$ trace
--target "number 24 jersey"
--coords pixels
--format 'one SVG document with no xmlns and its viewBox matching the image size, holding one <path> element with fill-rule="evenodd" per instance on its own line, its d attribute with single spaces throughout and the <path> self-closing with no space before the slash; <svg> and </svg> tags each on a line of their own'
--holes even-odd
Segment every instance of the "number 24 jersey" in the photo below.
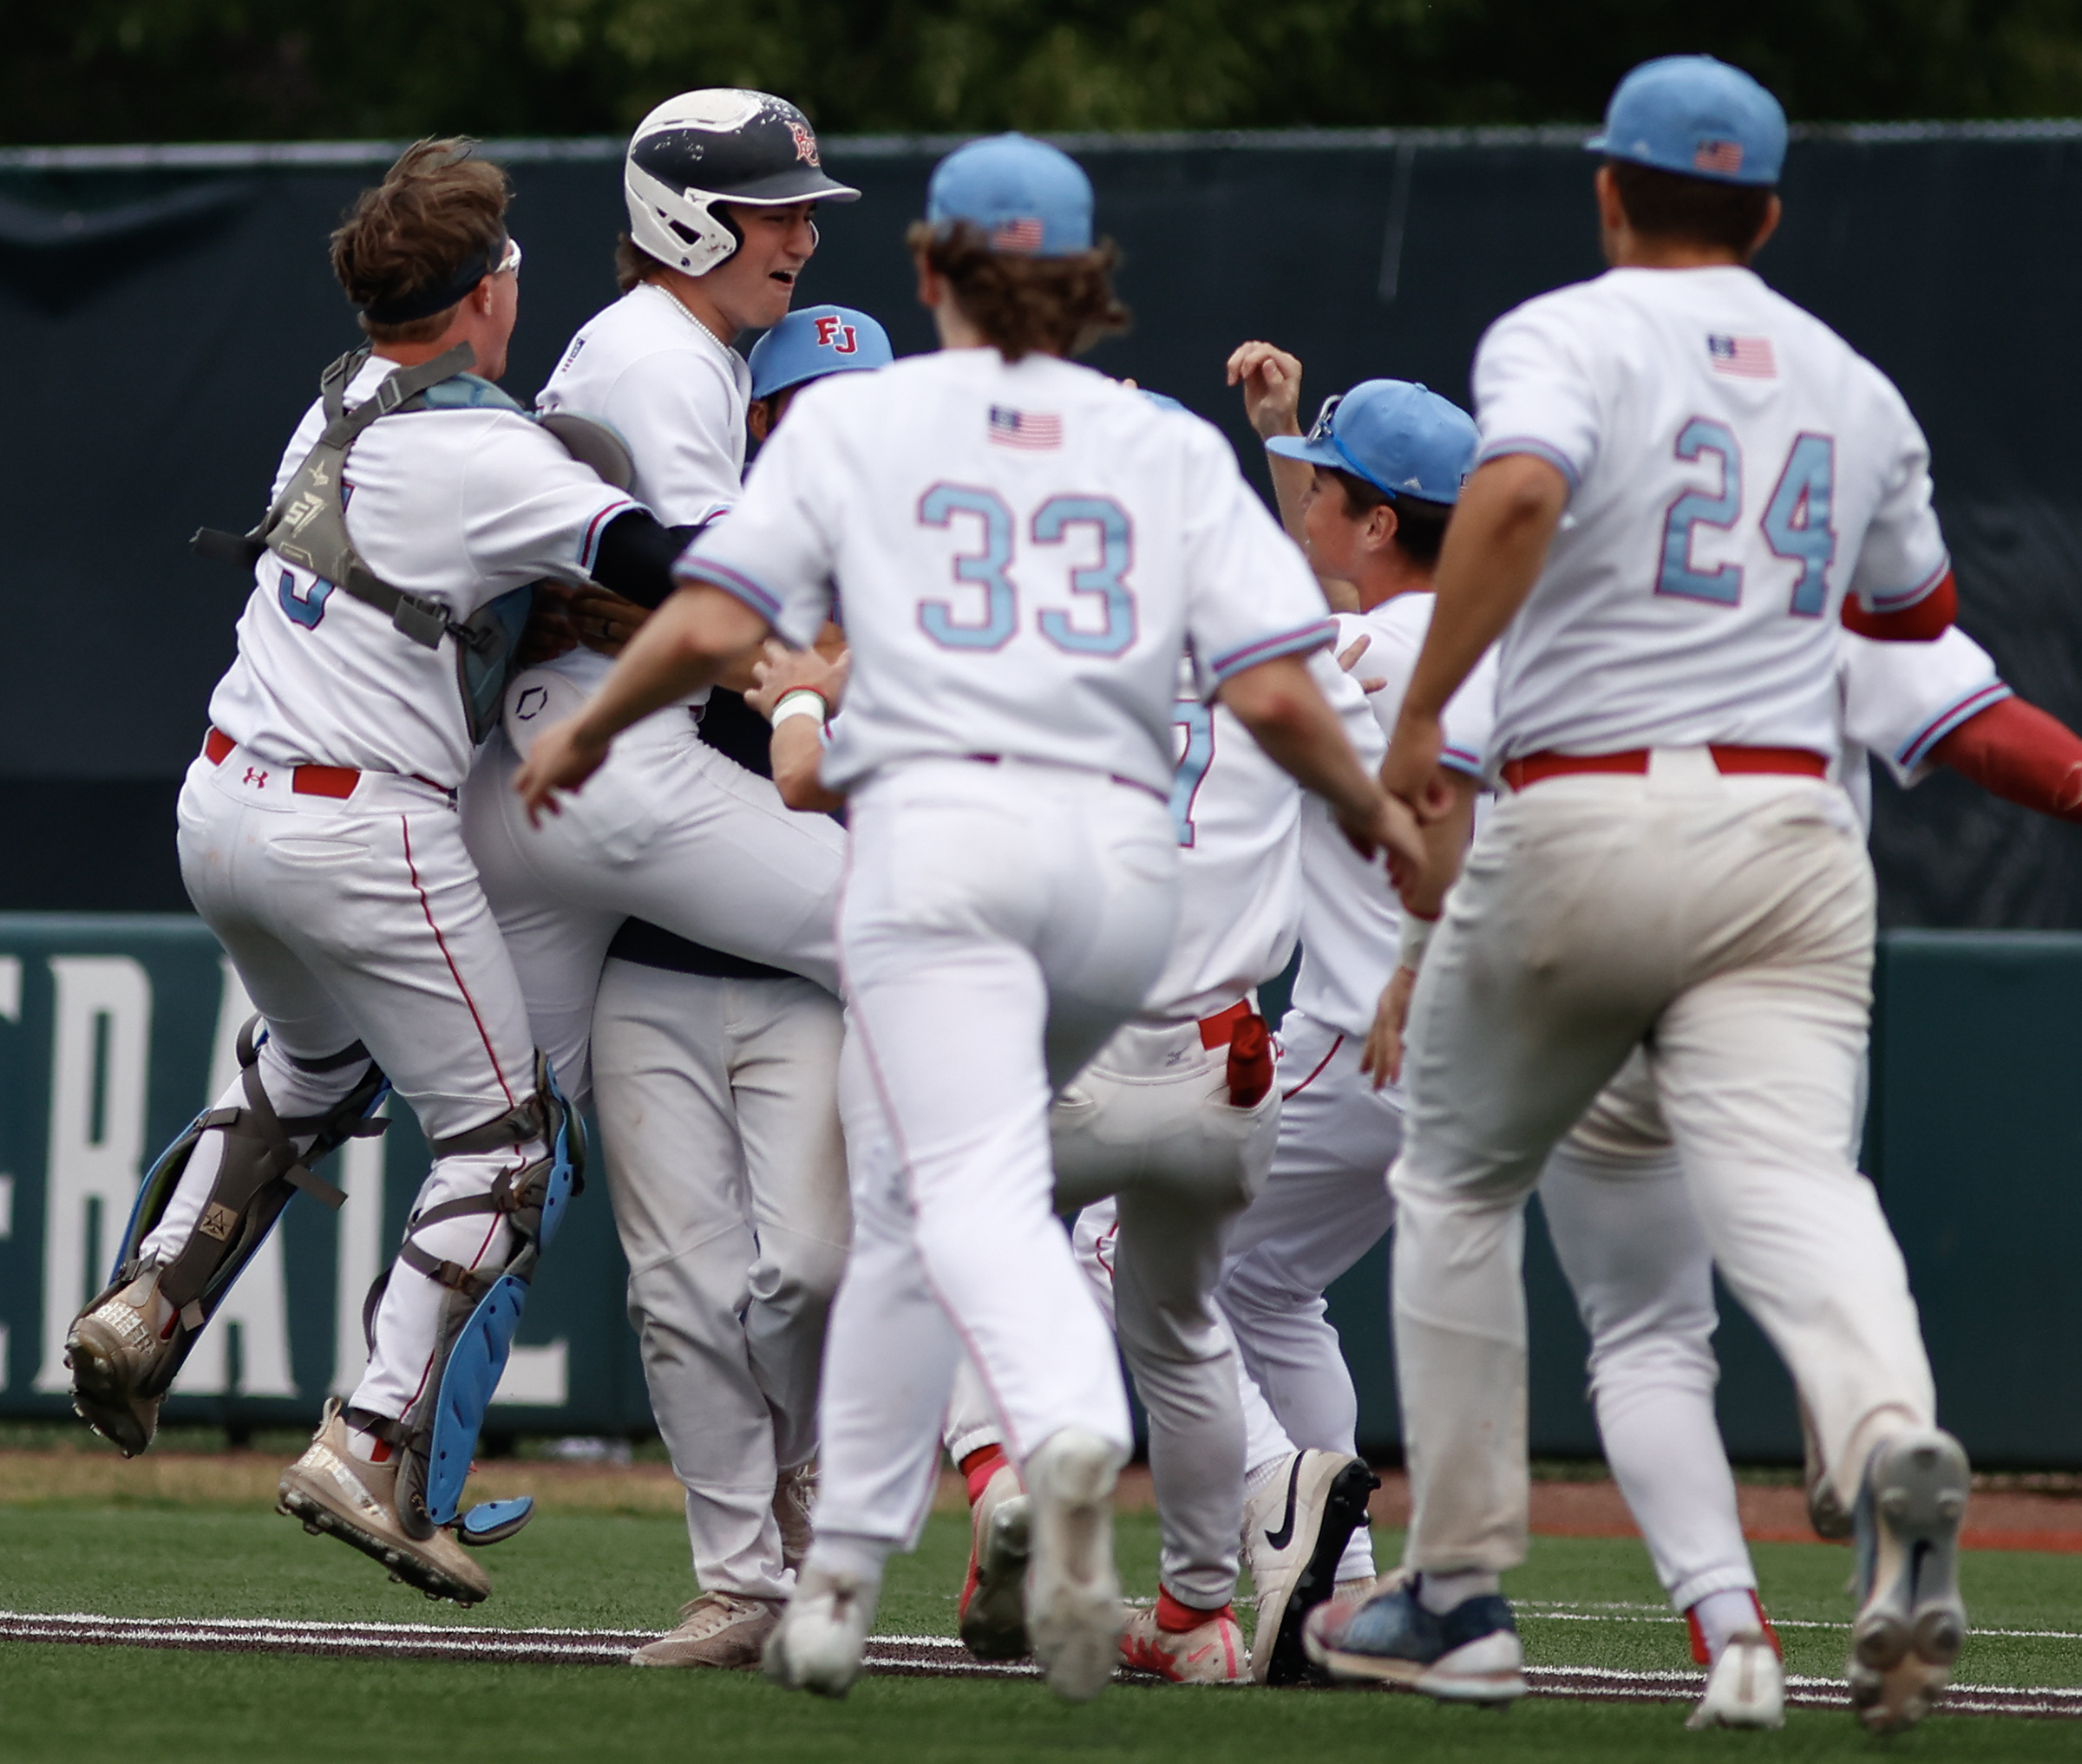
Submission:
<svg viewBox="0 0 2082 1764">
<path fill-rule="evenodd" d="M 1522 453 L 1545 459 L 1568 479 L 1571 497 L 1539 580 L 1503 640 L 1494 762 L 1543 750 L 1587 754 L 1716 743 L 1789 747 L 1835 755 L 1836 632 L 1844 594 L 1882 613 L 1911 607 L 1939 585 L 1949 568 L 1932 504 L 1927 442 L 1895 388 L 1826 326 L 1738 266 L 1676 270 L 1627 268 L 1538 297 L 1498 320 L 1481 343 L 1474 370 L 1482 461 Z"/>
</svg>

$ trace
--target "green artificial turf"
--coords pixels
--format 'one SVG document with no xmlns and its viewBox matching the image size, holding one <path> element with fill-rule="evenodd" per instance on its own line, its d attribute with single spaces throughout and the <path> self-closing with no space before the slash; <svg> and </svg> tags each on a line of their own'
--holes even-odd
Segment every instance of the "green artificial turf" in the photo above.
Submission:
<svg viewBox="0 0 2082 1764">
<path fill-rule="evenodd" d="M 1869 1741 L 1842 1714 L 1796 1712 L 1780 1735 L 1684 1733 L 1681 1707 L 1531 1700 L 1503 1715 L 1440 1708 L 1409 1695 L 1116 1688 L 1089 1708 L 1067 1708 L 1034 1683 L 873 1678 L 840 1705 L 777 1691 L 754 1676 L 286 1657 L 0 1643 L 0 1759 L 428 1760 L 701 1758 L 904 1764 L 1056 1758 L 1228 1760 L 1629 1760 L 1691 1756 L 2036 1759 L 2082 1755 L 2082 1731 L 2071 1722 L 1937 1716 L 1903 1741 Z M 405 1591 L 351 1552 L 265 1512 L 0 1507 L 0 1606 L 21 1610 L 662 1629 L 691 1590 L 684 1530 L 669 1519 L 583 1515 L 547 1517 L 488 1558 L 497 1584 L 492 1601 L 468 1615 Z M 1634 1543 L 1543 1539 L 1510 1581 L 1533 1663 L 1666 1669 L 1686 1663 L 1682 1627 L 1663 1614 L 1641 1549 Z M 2082 1630 L 2082 1558 L 1987 1552 L 1967 1558 L 1967 1597 L 1980 1625 L 1958 1676 L 1979 1683 L 2082 1683 L 2082 1643 L 1985 1634 L 1985 1629 Z M 1784 1630 L 1792 1670 L 1833 1674 L 1843 1663 L 1847 1552 L 1823 1546 L 1761 1545 L 1756 1553 L 1774 1616 L 1831 1627 Z M 893 1563 L 876 1629 L 884 1632 L 951 1633 L 966 1540 L 962 1519 L 933 1519 L 918 1555 Z M 1130 1595 L 1155 1593 L 1155 1521 L 1130 1514 L 1119 1524 L 1119 1558 Z"/>
</svg>

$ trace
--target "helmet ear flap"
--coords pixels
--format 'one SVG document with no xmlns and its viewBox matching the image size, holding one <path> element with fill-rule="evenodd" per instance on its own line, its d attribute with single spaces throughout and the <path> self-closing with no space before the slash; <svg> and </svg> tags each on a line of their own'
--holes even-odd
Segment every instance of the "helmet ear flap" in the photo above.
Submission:
<svg viewBox="0 0 2082 1764">
<path fill-rule="evenodd" d="M 690 276 L 698 276 L 728 260 L 742 244 L 742 234 L 726 215 L 717 212 L 720 199 L 707 193 L 673 187 L 631 160 L 625 165 L 625 192 L 629 214 L 632 243 L 644 253 Z"/>
</svg>

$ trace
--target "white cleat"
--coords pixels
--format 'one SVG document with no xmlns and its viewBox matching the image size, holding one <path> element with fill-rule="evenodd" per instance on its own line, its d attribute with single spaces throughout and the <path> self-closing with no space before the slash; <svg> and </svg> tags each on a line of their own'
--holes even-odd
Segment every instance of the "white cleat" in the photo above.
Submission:
<svg viewBox="0 0 2082 1764">
<path fill-rule="evenodd" d="M 1686 1728 L 1695 1730 L 1715 1727 L 1776 1730 L 1784 1725 L 1784 1671 L 1779 1657 L 1769 1637 L 1756 1629 L 1731 1637 L 1710 1672 L 1703 1697 L 1686 1720 Z"/>
<path fill-rule="evenodd" d="M 799 1575 L 795 1591 L 765 1646 L 762 1665 L 765 1676 L 780 1685 L 835 1698 L 844 1696 L 862 1671 L 862 1656 L 879 1594 L 879 1585 L 851 1574 L 836 1574 L 808 1565 Z"/>
<path fill-rule="evenodd" d="M 1314 1678 L 1302 1643 L 1302 1627 L 1310 1610 L 1334 1594 L 1336 1571 L 1354 1528 L 1365 1522 L 1368 1498 L 1379 1481 L 1360 1460 L 1340 1454 L 1309 1449 L 1299 1451 L 1246 1502 L 1242 1547 L 1257 1594 L 1257 1627 L 1251 1651 L 1250 1675 L 1257 1682 L 1279 1686 L 1305 1683 Z M 1371 1591 L 1372 1582 L 1354 1583 Z"/>
<path fill-rule="evenodd" d="M 1863 1725 L 1874 1733 L 1899 1733 L 1920 1722 L 1946 1684 L 1966 1635 L 1966 1616 L 1957 1584 L 1957 1541 L 1971 1482 L 1967 1457 L 1956 1439 L 1939 1429 L 1911 1429 L 1874 1448 L 1855 1510 L 1860 1609 L 1854 1624 L 1849 1678 L 1851 1702 Z"/>
<path fill-rule="evenodd" d="M 766 1643 L 778 1625 L 782 1608 L 776 1601 L 718 1591 L 704 1592 L 682 1607 L 674 1630 L 631 1653 L 630 1664 L 645 1668 L 675 1667 L 740 1669 L 759 1667 Z"/>
<path fill-rule="evenodd" d="M 1124 1617 L 1112 1547 L 1112 1497 L 1123 1454 L 1084 1428 L 1068 1427 L 1055 1433 L 1031 1454 L 1025 1467 L 1031 1514 L 1031 1552 L 1027 1577 L 1026 1622 L 1035 1656 L 1052 1689 L 1067 1701 L 1080 1702 L 1095 1698 L 1114 1676 Z"/>
</svg>

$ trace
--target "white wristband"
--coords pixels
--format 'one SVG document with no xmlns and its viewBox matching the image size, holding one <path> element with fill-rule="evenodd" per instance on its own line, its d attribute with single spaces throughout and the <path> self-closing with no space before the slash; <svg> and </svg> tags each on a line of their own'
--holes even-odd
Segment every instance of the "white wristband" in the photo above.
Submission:
<svg viewBox="0 0 2082 1764">
<path fill-rule="evenodd" d="M 783 722 L 795 717 L 812 717 L 822 726 L 828 718 L 828 706 L 822 696 L 811 688 L 798 688 L 784 693 L 775 707 L 769 721 L 776 730 Z"/>
<path fill-rule="evenodd" d="M 1405 909 L 1402 915 L 1399 965 L 1415 973 L 1420 970 L 1426 949 L 1437 924 L 1437 918 L 1423 918 Z"/>
</svg>

